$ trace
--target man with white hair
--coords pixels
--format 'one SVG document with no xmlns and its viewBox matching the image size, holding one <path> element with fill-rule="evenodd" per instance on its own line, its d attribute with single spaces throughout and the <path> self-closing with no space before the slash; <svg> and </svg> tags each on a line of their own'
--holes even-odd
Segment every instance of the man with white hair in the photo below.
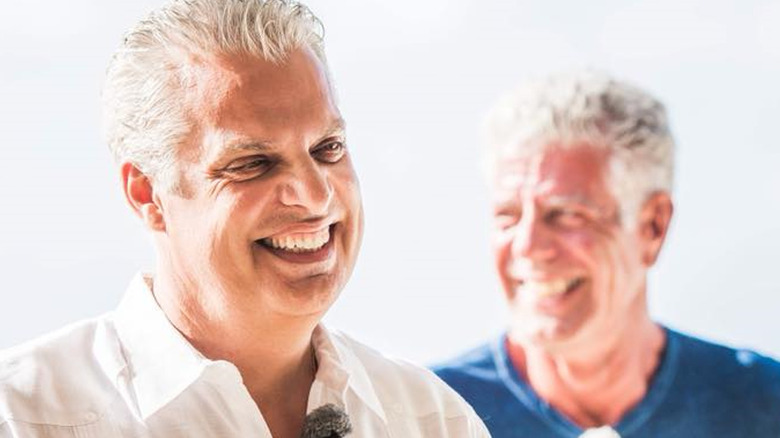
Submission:
<svg viewBox="0 0 780 438">
<path fill-rule="evenodd" d="M 509 329 L 504 335 L 434 369 L 437 373 L 471 403 L 495 437 L 727 437 L 757 437 L 780 436 L 780 363 L 746 350 L 736 350 L 684 335 L 652 321 L 647 309 L 647 272 L 659 256 L 672 216 L 673 141 L 662 104 L 638 88 L 592 71 L 553 75 L 528 84 L 502 101 L 488 119 L 488 165 L 493 207 L 493 246 L 496 266 L 510 309 Z"/>
<path fill-rule="evenodd" d="M 358 184 L 346 145 L 345 125 L 338 110 L 323 51 L 321 24 L 304 5 L 284 0 L 176 0 L 152 13 L 129 32 L 109 66 L 104 94 L 106 137 L 120 169 L 122 186 L 127 202 L 153 236 L 157 257 L 155 274 L 138 274 L 115 312 L 67 327 L 43 338 L 2 353 L 0 357 L 0 437 L 342 437 L 486 437 L 488 432 L 470 407 L 430 371 L 387 358 L 341 334 L 331 332 L 319 322 L 349 278 L 361 241 L 363 214 Z"/>
</svg>

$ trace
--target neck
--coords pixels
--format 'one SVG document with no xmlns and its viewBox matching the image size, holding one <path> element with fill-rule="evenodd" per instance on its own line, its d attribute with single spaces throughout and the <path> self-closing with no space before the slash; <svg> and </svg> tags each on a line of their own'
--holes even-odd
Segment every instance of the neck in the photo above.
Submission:
<svg viewBox="0 0 780 438">
<path fill-rule="evenodd" d="M 640 322 L 633 318 L 622 327 L 616 327 L 611 330 L 612 336 L 600 337 L 598 342 L 592 341 L 584 348 L 552 352 L 548 349 L 530 342 L 507 340 L 509 354 L 513 364 L 538 395 L 581 427 L 592 427 L 614 424 L 643 398 L 647 392 L 650 382 L 659 364 L 665 343 L 665 334 L 659 326 L 650 320 L 646 312 Z"/>
<path fill-rule="evenodd" d="M 305 416 L 310 388 L 316 373 L 316 362 L 311 343 L 312 334 L 319 320 L 318 315 L 294 316 L 277 314 L 249 301 L 239 293 L 215 284 L 199 284 L 168 275 L 164 269 L 159 269 L 154 279 L 154 294 L 158 303 L 170 321 L 197 350 L 210 359 L 230 361 L 238 368 L 245 386 L 260 410 L 274 436 L 297 436 Z"/>
</svg>

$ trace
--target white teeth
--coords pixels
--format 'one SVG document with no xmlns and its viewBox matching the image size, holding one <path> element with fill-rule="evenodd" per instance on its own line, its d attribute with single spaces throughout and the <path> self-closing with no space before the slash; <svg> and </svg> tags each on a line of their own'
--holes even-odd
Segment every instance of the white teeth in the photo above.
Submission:
<svg viewBox="0 0 780 438">
<path fill-rule="evenodd" d="M 296 233 L 282 236 L 278 236 L 262 239 L 263 243 L 274 248 L 281 249 L 293 252 L 309 252 L 317 250 L 321 248 L 328 242 L 330 237 L 329 228 L 326 227 L 322 230 L 311 233 Z"/>
<path fill-rule="evenodd" d="M 572 287 L 580 279 L 573 279 L 569 280 L 561 279 L 548 281 L 527 281 L 523 284 L 523 288 L 529 291 L 539 298 L 544 298 L 562 295 Z"/>
</svg>

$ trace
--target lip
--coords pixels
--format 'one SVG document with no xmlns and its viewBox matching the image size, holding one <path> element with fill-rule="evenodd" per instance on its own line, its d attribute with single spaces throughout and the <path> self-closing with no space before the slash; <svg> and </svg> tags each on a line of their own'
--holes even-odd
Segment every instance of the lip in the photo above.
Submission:
<svg viewBox="0 0 780 438">
<path fill-rule="evenodd" d="M 319 249 L 315 251 L 294 252 L 272 247 L 261 242 L 262 239 L 255 241 L 255 244 L 277 257 L 288 262 L 298 264 L 309 264 L 323 262 L 329 260 L 333 255 L 335 251 L 334 246 L 336 223 L 329 225 L 329 240 Z M 324 229 L 321 225 L 319 228 L 311 227 L 291 227 L 282 232 L 276 235 L 295 233 L 315 232 Z M 302 231 L 305 229 L 309 231 Z"/>
<path fill-rule="evenodd" d="M 520 287 L 529 282 L 548 282 L 557 281 L 562 279 L 568 281 L 576 279 L 579 279 L 583 281 L 587 281 L 587 275 L 582 273 L 578 274 L 536 274 L 524 275 L 519 273 L 509 271 L 507 277 L 516 287 Z"/>
<path fill-rule="evenodd" d="M 314 222 L 309 222 L 297 223 L 281 229 L 272 235 L 266 236 L 263 238 L 272 238 L 289 234 L 304 233 L 313 233 L 318 232 L 330 227 L 332 232 L 332 228 L 335 224 L 335 221 L 318 220 Z"/>
<path fill-rule="evenodd" d="M 589 281 L 585 278 L 581 278 L 581 280 L 571 289 L 559 295 L 546 297 L 540 299 L 536 301 L 535 305 L 538 310 L 544 313 L 549 314 L 559 313 L 569 306 L 570 303 L 576 300 L 581 296 Z"/>
</svg>

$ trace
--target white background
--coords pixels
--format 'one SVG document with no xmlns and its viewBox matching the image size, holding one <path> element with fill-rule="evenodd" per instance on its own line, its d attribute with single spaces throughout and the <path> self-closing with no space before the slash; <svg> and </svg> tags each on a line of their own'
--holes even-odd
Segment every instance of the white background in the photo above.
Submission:
<svg viewBox="0 0 780 438">
<path fill-rule="evenodd" d="M 488 199 L 479 171 L 479 126 L 483 115 L 500 94 L 528 75 L 579 66 L 597 67 L 636 82 L 660 97 L 668 106 L 679 145 L 675 215 L 671 234 L 650 282 L 651 312 L 665 324 L 717 340 L 780 356 L 780 287 L 775 277 L 780 261 L 780 154 L 777 144 L 780 108 L 780 3 L 768 1 L 656 0 L 652 1 L 602 0 L 583 2 L 473 0 L 313 0 L 309 4 L 325 23 L 327 47 L 368 214 L 363 249 L 352 280 L 327 318 L 329 323 L 389 353 L 423 363 L 442 359 L 498 333 L 504 325 L 504 304 L 494 276 L 488 244 Z M 100 138 L 99 96 L 105 65 L 125 30 L 159 1 L 42 0 L 3 2 L 0 25 L 0 348 L 7 347 L 73 321 L 114 308 L 135 270 L 153 266 L 151 241 L 121 198 L 116 171 Z"/>
</svg>

